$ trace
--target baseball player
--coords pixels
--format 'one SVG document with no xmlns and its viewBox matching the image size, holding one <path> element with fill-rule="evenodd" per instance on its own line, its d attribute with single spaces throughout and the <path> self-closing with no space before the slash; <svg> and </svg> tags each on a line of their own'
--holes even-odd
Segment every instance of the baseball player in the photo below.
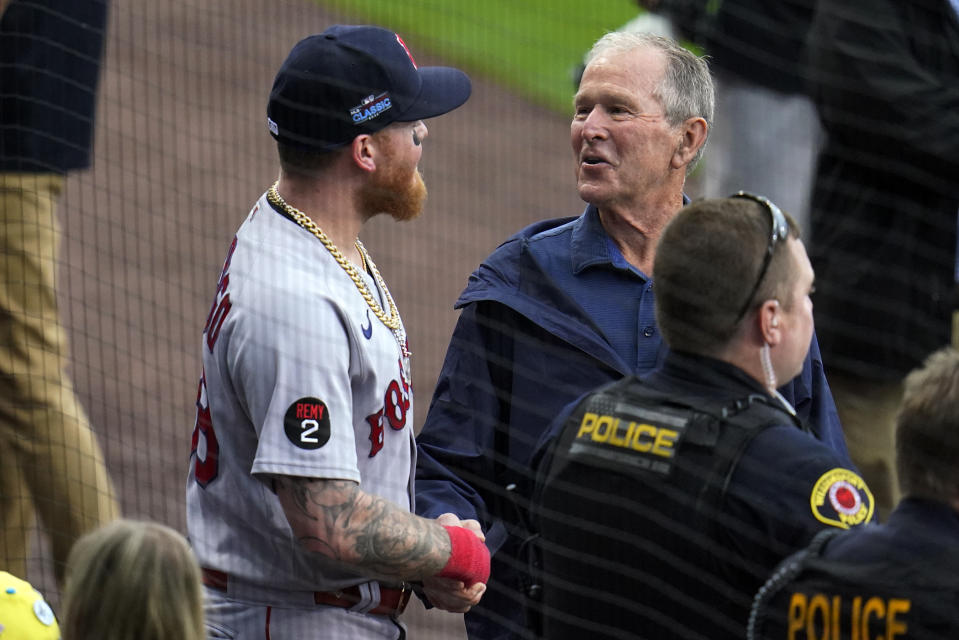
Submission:
<svg viewBox="0 0 959 640">
<path fill-rule="evenodd" d="M 258 199 L 229 248 L 203 334 L 203 358 L 187 488 L 188 533 L 203 570 L 209 635 L 219 638 L 402 638 L 406 631 L 398 618 L 410 597 L 411 583 L 420 583 L 433 604 L 450 611 L 465 611 L 480 600 L 489 571 L 489 556 L 476 523 L 445 514 L 433 521 L 412 515 L 415 451 L 409 350 L 405 329 L 387 285 L 357 236 L 366 221 L 381 212 L 403 221 L 418 215 L 427 192 L 417 168 L 427 130 L 422 120 L 450 111 L 466 101 L 472 88 L 464 72 L 446 67 L 419 67 L 399 35 L 378 27 L 337 25 L 297 43 L 277 73 L 267 108 L 268 126 L 279 147 L 280 179 Z"/>
</svg>

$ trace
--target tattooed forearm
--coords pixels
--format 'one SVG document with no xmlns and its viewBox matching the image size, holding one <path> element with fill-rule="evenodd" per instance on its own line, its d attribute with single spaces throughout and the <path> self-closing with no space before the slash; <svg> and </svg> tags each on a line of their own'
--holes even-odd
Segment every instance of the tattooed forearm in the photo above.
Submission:
<svg viewBox="0 0 959 640">
<path fill-rule="evenodd" d="M 295 535 L 306 548 L 381 576 L 409 580 L 417 580 L 436 574 L 445 566 L 451 552 L 449 537 L 443 527 L 434 521 L 419 517 L 380 497 L 363 492 L 355 482 L 340 480 L 321 480 L 279 476 L 276 483 L 277 492 Z"/>
</svg>

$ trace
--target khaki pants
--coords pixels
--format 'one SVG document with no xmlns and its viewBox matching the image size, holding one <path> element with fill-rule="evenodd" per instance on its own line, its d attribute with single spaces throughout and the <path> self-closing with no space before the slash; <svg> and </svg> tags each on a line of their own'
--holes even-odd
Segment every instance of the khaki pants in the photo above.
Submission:
<svg viewBox="0 0 959 640">
<path fill-rule="evenodd" d="M 886 519 L 899 501 L 900 495 L 895 459 L 895 420 L 903 395 L 902 382 L 875 382 L 829 373 L 828 380 L 838 411 L 851 457 L 873 494 L 882 520 Z"/>
<path fill-rule="evenodd" d="M 35 524 L 34 513 L 38 513 L 50 539 L 57 578 L 61 583 L 67 555 L 77 537 L 119 515 L 114 490 L 105 468 L 102 453 L 64 369 L 68 352 L 64 329 L 60 324 L 55 285 L 59 232 L 54 209 L 64 183 L 60 175 L 34 174 L 0 174 L 0 453 L 0 568 L 24 577 L 30 536 Z"/>
</svg>

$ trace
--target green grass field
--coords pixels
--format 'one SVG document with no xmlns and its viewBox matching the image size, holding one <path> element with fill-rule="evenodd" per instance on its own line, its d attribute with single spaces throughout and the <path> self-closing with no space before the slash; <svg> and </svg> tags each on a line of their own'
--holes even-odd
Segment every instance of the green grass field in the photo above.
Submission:
<svg viewBox="0 0 959 640">
<path fill-rule="evenodd" d="M 614 30 L 637 15 L 638 8 L 635 0 L 481 0 L 316 0 L 356 22 L 376 24 L 393 29 L 402 35 L 416 55 L 430 54 L 511 88 L 532 101 L 565 114 L 570 113 L 573 92 L 572 71 L 592 43 L 607 31 Z"/>
</svg>

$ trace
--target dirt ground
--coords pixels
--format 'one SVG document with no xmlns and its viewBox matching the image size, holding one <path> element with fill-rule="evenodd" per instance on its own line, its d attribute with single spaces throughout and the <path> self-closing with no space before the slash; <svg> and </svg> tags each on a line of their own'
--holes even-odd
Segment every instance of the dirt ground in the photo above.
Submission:
<svg viewBox="0 0 959 640">
<path fill-rule="evenodd" d="M 265 125 L 265 104 L 275 70 L 294 42 L 331 24 L 350 21 L 304 0 L 172 0 L 168 2 L 128 0 L 113 3 L 105 66 L 102 79 L 94 169 L 70 177 L 61 210 L 64 233 L 61 275 L 63 313 L 71 335 L 74 379 L 103 446 L 127 516 L 156 519 L 184 531 L 184 489 L 199 372 L 200 336 L 229 240 L 255 200 L 276 177 L 275 150 Z M 582 207 L 573 187 L 567 117 L 540 108 L 473 74 L 473 96 L 463 108 L 430 122 L 422 167 L 431 194 L 424 217 L 406 225 L 375 219 L 362 237 L 385 276 L 411 333 L 417 425 L 421 425 L 455 318 L 452 304 L 478 262 L 508 235 L 536 219 L 578 213 Z M 461 616 L 427 611 L 415 602 L 405 616 L 412 638 L 462 638 Z M 41 550 L 30 577 L 55 603 L 58 598 Z M 406 38 L 420 65 L 441 63 Z"/>
</svg>

